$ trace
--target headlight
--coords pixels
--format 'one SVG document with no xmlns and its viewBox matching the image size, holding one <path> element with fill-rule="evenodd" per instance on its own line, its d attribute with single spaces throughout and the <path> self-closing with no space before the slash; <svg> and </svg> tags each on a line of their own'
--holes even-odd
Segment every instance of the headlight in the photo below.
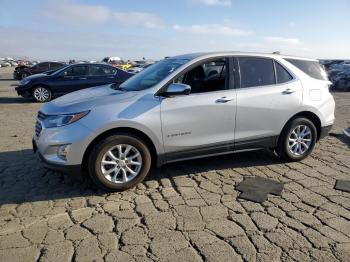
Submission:
<svg viewBox="0 0 350 262">
<path fill-rule="evenodd" d="M 50 115 L 48 116 L 42 121 L 45 127 L 47 128 L 58 127 L 70 124 L 75 122 L 87 115 L 90 111 L 87 111 L 78 113 L 73 114 L 55 115 Z"/>
<path fill-rule="evenodd" d="M 30 79 L 24 78 L 25 79 L 21 80 L 19 84 L 22 85 L 27 85 L 30 81 Z"/>
</svg>

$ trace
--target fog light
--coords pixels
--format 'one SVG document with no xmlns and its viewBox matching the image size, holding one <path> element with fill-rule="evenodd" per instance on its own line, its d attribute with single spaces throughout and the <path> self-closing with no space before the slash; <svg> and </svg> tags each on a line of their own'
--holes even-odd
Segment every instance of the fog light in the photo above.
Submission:
<svg viewBox="0 0 350 262">
<path fill-rule="evenodd" d="M 57 156 L 61 159 L 66 161 L 67 160 L 67 156 L 69 147 L 69 145 L 62 145 L 58 147 L 57 152 Z"/>
</svg>

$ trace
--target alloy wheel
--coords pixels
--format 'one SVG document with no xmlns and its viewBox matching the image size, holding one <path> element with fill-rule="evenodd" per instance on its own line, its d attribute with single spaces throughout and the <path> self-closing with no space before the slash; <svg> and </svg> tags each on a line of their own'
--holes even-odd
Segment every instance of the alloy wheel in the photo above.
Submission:
<svg viewBox="0 0 350 262">
<path fill-rule="evenodd" d="M 131 145 L 125 144 L 120 144 L 115 146 L 110 149 L 103 155 L 101 163 L 101 171 L 105 178 L 111 182 L 116 183 L 126 183 L 132 180 L 139 174 L 142 167 L 142 157 L 138 149 Z"/>
<path fill-rule="evenodd" d="M 312 142 L 312 133 L 310 128 L 306 125 L 297 125 L 290 134 L 288 142 L 288 146 L 289 150 L 292 154 L 296 156 L 300 156 L 306 153 L 309 149 Z"/>
<path fill-rule="evenodd" d="M 45 88 L 39 87 L 35 89 L 33 93 L 34 98 L 38 101 L 43 102 L 49 99 L 50 95 L 49 91 Z"/>
</svg>

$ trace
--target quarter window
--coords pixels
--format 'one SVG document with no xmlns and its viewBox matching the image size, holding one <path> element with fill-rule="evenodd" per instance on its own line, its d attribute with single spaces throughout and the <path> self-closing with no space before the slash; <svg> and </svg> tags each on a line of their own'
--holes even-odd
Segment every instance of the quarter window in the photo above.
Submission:
<svg viewBox="0 0 350 262">
<path fill-rule="evenodd" d="M 285 59 L 289 62 L 298 68 L 306 74 L 313 78 L 321 80 L 328 80 L 327 74 L 318 61 L 314 61 L 295 59 Z"/>
<path fill-rule="evenodd" d="M 109 75 L 113 75 L 117 73 L 117 69 L 111 66 L 104 66 L 103 69 L 105 73 L 105 74 Z"/>
<path fill-rule="evenodd" d="M 241 78 L 241 87 L 243 88 L 259 86 L 271 85 L 275 85 L 275 76 L 273 60 L 265 58 L 245 57 L 240 57 L 239 62 Z"/>
<path fill-rule="evenodd" d="M 288 82 L 292 80 L 293 78 L 289 72 L 282 66 L 277 62 L 275 60 L 276 77 L 277 83 L 280 84 Z"/>
</svg>

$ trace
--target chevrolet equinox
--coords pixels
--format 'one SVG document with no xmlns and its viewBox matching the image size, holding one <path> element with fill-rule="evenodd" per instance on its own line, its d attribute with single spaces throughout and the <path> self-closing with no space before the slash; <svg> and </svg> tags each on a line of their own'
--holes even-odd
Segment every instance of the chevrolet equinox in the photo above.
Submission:
<svg viewBox="0 0 350 262">
<path fill-rule="evenodd" d="M 33 147 L 46 167 L 66 173 L 75 174 L 88 173 L 97 185 L 108 190 L 124 190 L 133 186 L 143 180 L 148 173 L 153 162 L 158 166 L 169 162 L 250 150 L 268 149 L 276 152 L 283 161 L 300 161 L 311 153 L 317 141 L 326 135 L 334 122 L 334 100 L 329 91 L 330 83 L 325 72 L 317 60 L 272 54 L 229 52 L 221 53 L 200 53 L 176 56 L 162 60 L 129 79 L 120 86 L 110 85 L 90 88 L 66 95 L 43 105 L 38 113 L 33 140 Z"/>
</svg>

